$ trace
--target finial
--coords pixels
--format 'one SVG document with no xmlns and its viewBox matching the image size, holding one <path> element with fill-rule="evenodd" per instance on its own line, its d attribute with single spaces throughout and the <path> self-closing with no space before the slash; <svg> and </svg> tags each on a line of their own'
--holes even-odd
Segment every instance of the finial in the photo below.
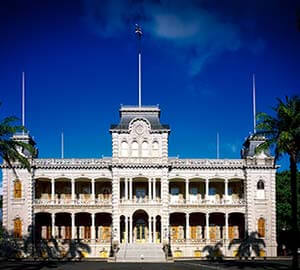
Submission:
<svg viewBox="0 0 300 270">
<path fill-rule="evenodd" d="M 137 24 L 135 24 L 135 33 L 140 41 L 141 38 L 143 33 L 142 34 L 142 30 L 141 27 Z"/>
</svg>

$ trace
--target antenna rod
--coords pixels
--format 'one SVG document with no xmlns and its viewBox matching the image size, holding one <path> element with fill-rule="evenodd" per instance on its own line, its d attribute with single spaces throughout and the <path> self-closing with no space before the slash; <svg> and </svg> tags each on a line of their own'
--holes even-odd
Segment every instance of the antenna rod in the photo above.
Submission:
<svg viewBox="0 0 300 270">
<path fill-rule="evenodd" d="M 25 74 L 26 73 L 22 72 L 22 126 L 25 127 Z M 23 132 L 24 134 L 24 129 Z"/>
<path fill-rule="evenodd" d="M 62 131 L 61 136 L 61 157 L 63 160 L 64 156 L 64 134 Z"/>
<path fill-rule="evenodd" d="M 255 79 L 255 74 L 253 74 L 253 129 L 255 135 L 256 132 L 256 94 Z"/>
<path fill-rule="evenodd" d="M 141 71 L 142 73 L 141 66 L 141 60 L 142 62 L 141 55 L 141 40 L 142 34 L 143 34 L 140 26 L 136 24 L 135 33 L 137 35 L 138 41 L 138 82 L 139 98 L 138 103 L 139 101 L 139 107 L 141 107 Z"/>
<path fill-rule="evenodd" d="M 219 159 L 219 133 L 217 133 L 217 159 Z"/>
</svg>

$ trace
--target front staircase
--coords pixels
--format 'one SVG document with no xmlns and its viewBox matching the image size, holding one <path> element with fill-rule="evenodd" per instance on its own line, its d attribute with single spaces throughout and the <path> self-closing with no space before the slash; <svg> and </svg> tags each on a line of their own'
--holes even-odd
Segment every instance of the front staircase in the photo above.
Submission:
<svg viewBox="0 0 300 270">
<path fill-rule="evenodd" d="M 119 251 L 117 252 L 116 259 L 117 262 L 164 262 L 166 261 L 164 252 L 163 251 L 162 244 L 139 243 L 133 243 L 131 244 L 121 244 L 120 247 Z"/>
</svg>

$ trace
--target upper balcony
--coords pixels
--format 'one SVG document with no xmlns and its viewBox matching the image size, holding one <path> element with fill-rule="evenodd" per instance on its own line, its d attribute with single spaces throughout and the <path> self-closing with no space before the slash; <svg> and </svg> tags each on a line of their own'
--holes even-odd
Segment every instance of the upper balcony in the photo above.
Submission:
<svg viewBox="0 0 300 270">
<path fill-rule="evenodd" d="M 244 190 L 243 179 L 223 179 L 219 178 L 207 179 L 182 179 L 178 178 L 169 180 L 169 202 L 171 206 L 182 205 L 225 205 L 245 205 L 244 194 Z"/>
<path fill-rule="evenodd" d="M 106 205 L 108 206 L 112 204 L 112 194 L 111 179 L 97 179 L 79 178 L 75 179 L 61 178 L 52 179 L 44 178 L 39 178 L 35 180 L 35 198 L 34 203 L 37 205 Z"/>
</svg>

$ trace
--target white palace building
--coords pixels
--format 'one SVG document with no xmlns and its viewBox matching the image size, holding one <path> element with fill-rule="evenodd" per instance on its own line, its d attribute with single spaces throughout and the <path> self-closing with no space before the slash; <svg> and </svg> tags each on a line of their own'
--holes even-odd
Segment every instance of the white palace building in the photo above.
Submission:
<svg viewBox="0 0 300 270">
<path fill-rule="evenodd" d="M 118 243 L 120 248 L 117 254 L 119 260 L 125 260 L 131 247 L 137 252 L 147 245 L 147 251 L 141 257 L 161 252 L 163 244 L 170 243 L 173 257 L 205 257 L 204 246 L 222 243 L 221 249 L 224 256 L 236 256 L 238 246 L 228 247 L 232 239 L 244 238 L 247 233 L 258 232 L 258 236 L 264 240 L 266 246 L 260 251 L 260 256 L 277 256 L 276 232 L 275 175 L 274 158 L 267 153 L 256 154 L 255 149 L 264 139 L 252 135 L 247 138 L 242 149 L 241 159 L 192 159 L 170 158 L 168 152 L 169 126 L 160 123 L 160 108 L 156 106 L 120 106 L 120 123 L 110 127 L 112 138 L 112 157 L 95 159 L 57 159 L 31 158 L 31 172 L 15 164 L 16 176 L 6 163 L 2 165 L 3 181 L 3 226 L 19 238 L 27 235 L 32 224 L 35 231 L 35 239 L 49 239 L 53 237 L 62 243 L 67 239 L 79 239 L 91 246 L 91 252 L 85 255 L 89 257 L 109 257 L 112 243 Z M 12 139 L 26 141 L 34 145 L 32 138 L 26 134 L 17 134 Z"/>
</svg>

